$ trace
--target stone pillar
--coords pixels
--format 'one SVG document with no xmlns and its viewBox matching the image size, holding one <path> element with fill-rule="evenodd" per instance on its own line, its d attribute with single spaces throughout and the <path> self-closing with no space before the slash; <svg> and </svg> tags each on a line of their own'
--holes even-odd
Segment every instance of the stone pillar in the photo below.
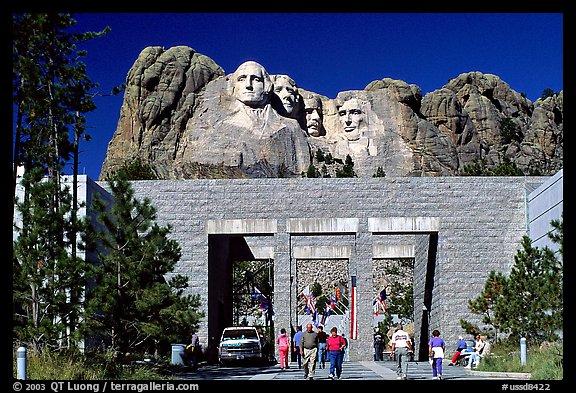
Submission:
<svg viewBox="0 0 576 393">
<path fill-rule="evenodd" d="M 358 230 L 356 236 L 355 249 L 352 253 L 350 260 L 350 276 L 356 275 L 356 295 L 357 329 L 358 332 L 356 340 L 349 340 L 349 359 L 353 361 L 368 360 L 372 360 L 373 338 L 373 313 L 372 300 L 373 296 L 372 251 L 372 238 L 371 234 L 368 230 L 367 220 L 360 220 Z"/>
<path fill-rule="evenodd" d="M 291 264 L 290 247 L 290 236 L 286 231 L 286 225 L 285 220 L 278 220 L 278 225 L 275 237 L 274 264 L 274 313 L 275 337 L 279 334 L 281 328 L 285 328 L 289 334 L 292 320 L 292 309 L 295 309 L 294 298 L 293 294 L 294 290 L 291 278 L 291 272 L 292 268 Z"/>
</svg>

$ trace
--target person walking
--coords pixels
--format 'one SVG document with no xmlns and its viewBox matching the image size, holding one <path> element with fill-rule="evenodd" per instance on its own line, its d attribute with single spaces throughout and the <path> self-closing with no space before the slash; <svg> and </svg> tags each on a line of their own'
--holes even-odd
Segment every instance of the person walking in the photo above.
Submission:
<svg viewBox="0 0 576 393">
<path fill-rule="evenodd" d="M 191 339 L 190 343 L 185 348 L 185 354 L 186 362 L 191 364 L 193 368 L 197 368 L 198 366 L 200 351 L 201 351 L 199 338 L 195 330 L 191 330 Z"/>
<path fill-rule="evenodd" d="M 326 349 L 328 334 L 323 330 L 323 326 L 319 324 L 318 329 L 318 363 L 319 367 L 323 369 L 325 368 L 325 364 L 327 357 Z"/>
<path fill-rule="evenodd" d="M 343 361 L 348 361 L 347 351 L 348 347 L 348 341 L 344 333 L 341 334 L 343 335 L 341 335 L 344 340 L 345 344 L 346 344 L 343 351 Z"/>
<path fill-rule="evenodd" d="M 326 348 L 328 356 L 330 363 L 330 372 L 329 376 L 332 380 L 341 378 L 343 360 L 344 356 L 344 351 L 346 347 L 346 342 L 343 337 L 337 334 L 337 328 L 333 327 L 331 330 L 331 335 L 327 339 Z"/>
<path fill-rule="evenodd" d="M 302 335 L 302 328 L 299 324 L 299 326 L 297 326 L 297 331 L 294 335 L 293 340 L 293 351 L 296 355 L 296 359 L 298 364 L 298 369 L 301 369 L 302 365 L 302 360 L 300 348 L 300 343 Z"/>
<path fill-rule="evenodd" d="M 289 368 L 288 356 L 290 349 L 290 339 L 286 332 L 286 328 L 281 328 L 280 333 L 276 339 L 276 343 L 278 347 L 278 352 L 280 360 L 280 366 L 281 370 Z"/>
<path fill-rule="evenodd" d="M 400 324 L 396 326 L 395 332 L 392 336 L 391 341 L 391 350 L 390 357 L 392 358 L 396 355 L 397 369 L 397 379 L 405 380 L 407 379 L 408 357 L 408 352 L 412 350 L 412 343 L 408 333 L 404 331 L 402 325 Z"/>
<path fill-rule="evenodd" d="M 313 380 L 315 375 L 316 361 L 318 349 L 318 336 L 317 332 L 313 331 L 313 327 L 311 323 L 306 324 L 306 331 L 302 332 L 302 336 L 300 342 L 300 348 L 301 354 L 303 359 L 302 364 L 304 371 L 304 379 Z"/>
<path fill-rule="evenodd" d="M 383 344 L 382 337 L 379 332 L 374 335 L 374 344 L 373 342 L 374 348 L 374 361 L 380 361 L 384 359 L 382 359 L 383 353 Z"/>
<path fill-rule="evenodd" d="M 461 352 L 467 348 L 467 346 L 466 342 L 463 337 L 464 336 L 459 336 L 458 338 L 457 347 L 456 351 L 453 356 L 450 363 L 449 362 L 448 366 L 455 366 L 460 356 Z"/>
<path fill-rule="evenodd" d="M 440 336 L 440 332 L 437 328 L 432 331 L 432 337 L 429 341 L 428 345 L 429 355 L 432 360 L 432 373 L 433 379 L 442 379 L 442 364 L 444 356 L 445 348 L 445 344 L 444 340 Z"/>
</svg>

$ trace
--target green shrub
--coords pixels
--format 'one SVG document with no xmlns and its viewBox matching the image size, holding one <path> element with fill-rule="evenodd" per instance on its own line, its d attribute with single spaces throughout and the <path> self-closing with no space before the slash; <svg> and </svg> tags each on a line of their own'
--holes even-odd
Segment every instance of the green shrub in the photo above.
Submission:
<svg viewBox="0 0 576 393">
<path fill-rule="evenodd" d="M 107 352 L 97 353 L 92 353 L 86 356 L 79 353 L 57 353 L 46 351 L 37 351 L 27 350 L 26 379 L 35 380 L 102 380 L 111 378 L 125 380 L 165 380 L 171 377 L 161 374 L 170 374 L 160 367 L 118 365 L 106 360 L 111 358 Z M 13 377 L 17 378 L 17 361 L 16 350 L 14 350 L 13 361 Z"/>
<path fill-rule="evenodd" d="M 527 348 L 526 361 L 526 366 L 521 365 L 520 350 L 520 345 L 508 342 L 494 344 L 490 355 L 483 358 L 476 370 L 481 371 L 506 372 L 517 372 L 530 373 L 533 380 L 559 380 L 563 379 L 563 350 L 561 342 L 547 344 L 540 346 L 532 346 Z"/>
</svg>

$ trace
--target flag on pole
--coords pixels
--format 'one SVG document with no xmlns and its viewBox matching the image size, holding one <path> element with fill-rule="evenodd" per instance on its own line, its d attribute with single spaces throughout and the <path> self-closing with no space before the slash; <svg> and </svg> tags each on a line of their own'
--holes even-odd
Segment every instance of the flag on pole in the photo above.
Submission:
<svg viewBox="0 0 576 393">
<path fill-rule="evenodd" d="M 331 314 L 332 309 L 330 305 L 331 304 L 325 303 L 324 312 L 321 316 L 320 325 L 325 325 L 327 319 Z"/>
<path fill-rule="evenodd" d="M 336 301 L 339 301 L 341 297 L 341 293 L 340 289 L 336 286 L 335 287 L 335 293 Z"/>
<path fill-rule="evenodd" d="M 311 292 L 310 291 L 309 286 L 306 286 L 302 292 L 302 294 L 306 302 L 306 310 L 308 314 L 314 314 L 316 310 L 314 305 L 313 302 L 313 296 Z"/>
<path fill-rule="evenodd" d="M 381 305 L 384 312 L 386 312 L 387 307 L 386 300 L 386 288 L 384 288 L 379 294 L 377 299 L 380 304 Z"/>
<path fill-rule="evenodd" d="M 350 333 L 349 335 L 351 339 L 357 339 L 357 318 L 356 311 L 357 313 L 356 307 L 357 309 L 356 300 L 356 276 L 351 276 L 351 297 L 350 320 Z"/>
<path fill-rule="evenodd" d="M 266 310 L 270 307 L 270 303 L 268 299 L 262 293 L 258 288 L 254 287 L 254 291 L 252 295 L 253 300 L 258 300 L 260 303 L 260 309 L 264 311 Z"/>
<path fill-rule="evenodd" d="M 317 328 L 319 326 L 320 322 L 319 318 L 320 316 L 318 310 L 315 310 L 313 314 L 312 319 L 315 328 Z"/>
<path fill-rule="evenodd" d="M 330 297 L 330 308 L 333 310 L 335 308 L 335 304 L 337 301 L 336 295 L 332 294 Z"/>
</svg>

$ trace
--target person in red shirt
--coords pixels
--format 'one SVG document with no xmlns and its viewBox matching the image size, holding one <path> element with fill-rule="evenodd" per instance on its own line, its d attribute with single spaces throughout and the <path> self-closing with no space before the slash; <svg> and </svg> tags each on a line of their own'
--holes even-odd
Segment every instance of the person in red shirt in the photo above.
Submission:
<svg viewBox="0 0 576 393">
<path fill-rule="evenodd" d="M 335 379 L 340 379 L 342 371 L 342 367 L 344 352 L 345 347 L 346 349 L 346 342 L 342 336 L 337 334 L 337 328 L 333 327 L 331 330 L 331 335 L 327 338 L 326 343 L 326 351 L 328 355 L 330 362 L 330 373 L 329 377 L 334 380 Z"/>
</svg>

